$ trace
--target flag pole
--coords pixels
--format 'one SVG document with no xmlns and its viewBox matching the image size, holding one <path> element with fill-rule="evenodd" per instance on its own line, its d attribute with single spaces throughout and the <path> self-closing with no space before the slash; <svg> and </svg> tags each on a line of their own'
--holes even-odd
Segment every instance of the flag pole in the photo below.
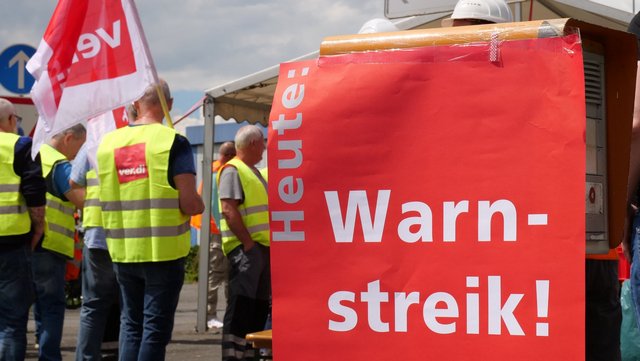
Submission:
<svg viewBox="0 0 640 361">
<path fill-rule="evenodd" d="M 164 92 L 161 87 L 160 84 L 156 83 L 156 89 L 165 117 L 167 121 L 167 125 L 172 129 L 174 129 L 174 127 L 172 119 L 168 109 L 167 103 Z"/>
<path fill-rule="evenodd" d="M 153 78 L 156 85 L 156 89 L 163 111 L 168 126 L 173 129 L 174 128 L 172 120 L 168 109 L 167 102 L 164 92 L 161 88 L 158 78 L 154 62 L 149 50 L 148 44 L 144 32 L 138 13 L 137 8 L 133 0 L 128 0 L 127 2 L 132 9 L 132 14 L 135 21 L 140 32 L 140 37 L 143 44 L 145 53 L 152 71 Z"/>
</svg>

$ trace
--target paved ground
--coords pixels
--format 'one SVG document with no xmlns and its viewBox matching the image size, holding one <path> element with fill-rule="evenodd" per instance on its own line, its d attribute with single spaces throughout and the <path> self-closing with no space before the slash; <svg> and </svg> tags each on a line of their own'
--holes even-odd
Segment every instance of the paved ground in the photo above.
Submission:
<svg viewBox="0 0 640 361">
<path fill-rule="evenodd" d="M 197 304 L 197 283 L 185 284 L 182 290 L 180 300 L 176 314 L 172 340 L 168 346 L 166 360 L 193 360 L 198 359 L 221 360 L 221 351 L 220 347 L 221 335 L 218 330 L 210 330 L 201 334 L 195 331 Z M 79 323 L 79 309 L 66 311 L 62 345 L 62 352 L 63 360 L 74 360 L 75 354 L 76 339 Z M 28 333 L 27 360 L 37 360 L 37 351 L 34 346 L 35 338 L 34 334 L 35 326 L 33 320 L 29 320 Z M 218 308 L 225 304 L 224 297 L 221 293 Z M 223 311 L 219 310 L 218 314 L 222 317 Z"/>
</svg>

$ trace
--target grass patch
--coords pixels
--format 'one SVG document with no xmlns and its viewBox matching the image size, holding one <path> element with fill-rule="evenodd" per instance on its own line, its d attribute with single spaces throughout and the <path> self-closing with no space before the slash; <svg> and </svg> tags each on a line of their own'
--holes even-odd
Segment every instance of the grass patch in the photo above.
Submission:
<svg viewBox="0 0 640 361">
<path fill-rule="evenodd" d="M 190 249 L 189 253 L 186 258 L 185 263 L 185 282 L 189 283 L 193 283 L 198 281 L 198 275 L 199 253 L 199 245 L 195 245 Z"/>
</svg>

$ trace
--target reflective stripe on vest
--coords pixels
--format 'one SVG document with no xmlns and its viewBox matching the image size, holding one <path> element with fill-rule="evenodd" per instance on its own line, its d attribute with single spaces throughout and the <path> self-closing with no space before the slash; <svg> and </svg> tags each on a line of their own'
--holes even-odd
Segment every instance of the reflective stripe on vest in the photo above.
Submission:
<svg viewBox="0 0 640 361">
<path fill-rule="evenodd" d="M 189 222 L 186 222 L 178 226 L 162 226 L 138 228 L 116 229 L 109 229 L 105 230 L 106 236 L 113 238 L 130 238 L 153 237 L 176 237 L 190 230 L 190 226 Z"/>
<path fill-rule="evenodd" d="M 43 248 L 56 252 L 71 258 L 73 257 L 74 243 L 75 221 L 73 215 L 75 208 L 73 204 L 68 201 L 64 201 L 50 193 L 50 189 L 45 196 L 47 200 L 45 218 L 45 230 L 44 239 L 42 243 Z M 51 172 L 55 163 L 66 160 L 66 157 L 51 146 L 45 144 L 41 147 L 40 152 L 42 164 L 43 176 L 46 178 L 53 175 Z"/>
<path fill-rule="evenodd" d="M 0 223 L 0 236 L 19 235 L 28 233 L 31 227 L 31 223 L 26 204 L 24 198 L 20 192 L 20 185 L 21 179 L 14 171 L 13 162 L 14 164 L 15 147 L 20 137 L 16 134 L 0 132 L 0 215 L 2 219 Z"/>
<path fill-rule="evenodd" d="M 103 210 L 108 211 L 122 211 L 141 210 L 153 208 L 158 209 L 174 209 L 179 207 L 179 200 L 176 198 L 172 199 L 149 199 L 129 201 L 106 201 L 100 203 Z"/>
<path fill-rule="evenodd" d="M 98 150 L 98 167 L 100 204 L 102 211 L 102 223 L 107 238 L 108 248 L 113 262 L 153 262 L 173 260 L 186 256 L 190 248 L 190 236 L 189 217 L 180 212 L 178 193 L 169 183 L 167 179 L 170 150 L 177 132 L 158 123 L 138 126 L 125 127 L 105 135 Z"/>
<path fill-rule="evenodd" d="M 101 213 L 101 208 L 99 200 L 99 182 L 95 170 L 91 169 L 86 174 L 86 194 L 83 209 L 83 215 L 82 223 L 84 228 L 93 228 L 102 226 Z"/>
<path fill-rule="evenodd" d="M 270 246 L 269 220 L 268 211 L 268 201 L 267 192 L 264 185 L 253 170 L 238 158 L 234 158 L 223 166 L 216 177 L 216 181 L 219 187 L 220 176 L 222 170 L 228 166 L 232 166 L 237 169 L 244 194 L 244 202 L 238 206 L 244 224 L 251 236 L 252 240 L 266 246 Z M 230 229 L 224 217 L 221 217 L 221 224 L 222 246 L 224 254 L 229 254 L 233 249 L 241 245 L 240 241 Z M 219 206 L 221 210 L 221 202 Z"/>
</svg>

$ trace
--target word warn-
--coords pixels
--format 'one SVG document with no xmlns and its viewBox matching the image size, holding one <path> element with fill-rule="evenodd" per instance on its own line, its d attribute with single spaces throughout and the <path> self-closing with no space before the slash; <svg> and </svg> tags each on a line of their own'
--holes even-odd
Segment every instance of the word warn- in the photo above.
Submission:
<svg viewBox="0 0 640 361">
<path fill-rule="evenodd" d="M 391 194 L 391 190 L 379 190 L 376 205 L 372 215 L 366 191 L 349 191 L 345 216 L 343 216 L 337 191 L 325 191 L 325 198 L 336 243 L 353 243 L 356 215 L 359 214 L 364 237 L 364 242 L 369 243 L 381 242 L 387 216 Z M 501 199 L 494 201 L 477 201 L 477 226 L 478 242 L 484 242 L 491 241 L 491 225 L 493 217 L 497 215 L 502 215 L 504 241 L 517 241 L 517 211 L 514 203 L 506 199 Z M 417 201 L 402 203 L 401 210 L 405 218 L 398 223 L 397 234 L 399 238 L 406 243 L 425 242 L 433 242 L 433 217 L 431 207 L 425 203 Z M 459 216 L 469 212 L 470 203 L 467 199 L 456 202 L 450 201 L 443 202 L 442 206 L 443 222 L 443 242 L 455 242 Z M 531 226 L 542 226 L 548 224 L 548 217 L 546 213 L 540 214 L 527 214 L 527 224 Z"/>
</svg>

